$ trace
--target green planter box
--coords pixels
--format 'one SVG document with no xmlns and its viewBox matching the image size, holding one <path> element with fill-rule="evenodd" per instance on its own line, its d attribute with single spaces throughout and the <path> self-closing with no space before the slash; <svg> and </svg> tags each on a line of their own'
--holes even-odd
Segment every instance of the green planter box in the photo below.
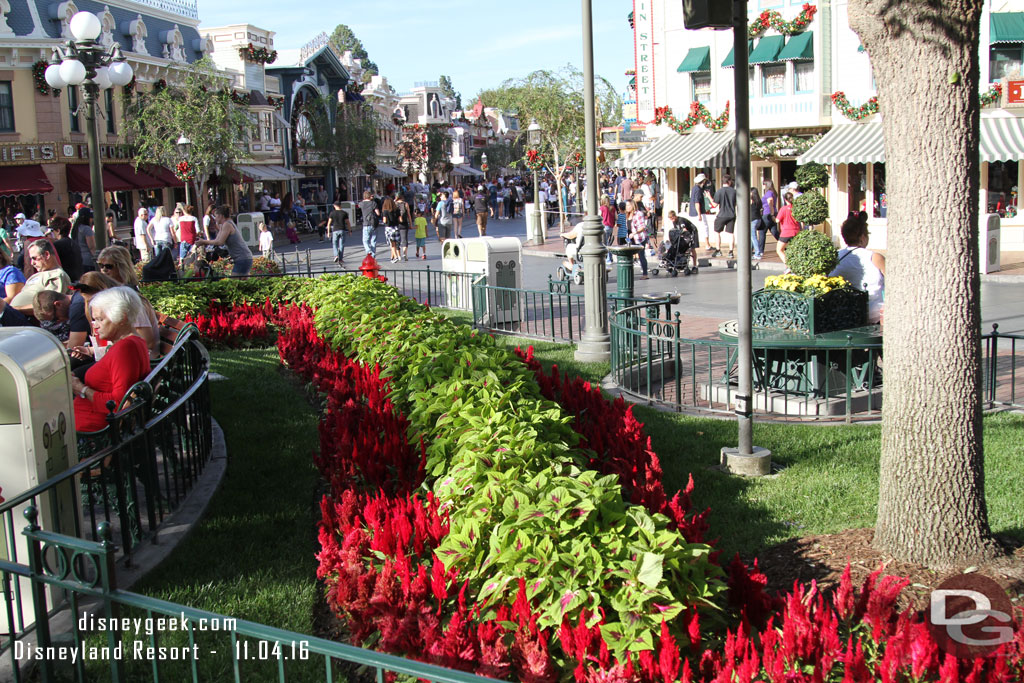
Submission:
<svg viewBox="0 0 1024 683">
<path fill-rule="evenodd" d="M 757 328 L 801 331 L 813 335 L 866 325 L 867 319 L 867 292 L 850 289 L 838 289 L 816 297 L 806 294 L 774 289 L 762 289 L 752 294 L 753 327 Z"/>
</svg>

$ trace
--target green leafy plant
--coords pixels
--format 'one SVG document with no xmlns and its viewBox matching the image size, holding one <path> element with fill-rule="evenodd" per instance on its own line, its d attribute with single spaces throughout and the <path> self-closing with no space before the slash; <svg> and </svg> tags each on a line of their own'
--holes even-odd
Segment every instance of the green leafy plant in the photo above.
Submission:
<svg viewBox="0 0 1024 683">
<path fill-rule="evenodd" d="M 791 239 L 786 250 L 786 261 L 789 268 L 795 275 L 806 278 L 816 275 L 827 275 L 835 268 L 838 261 L 837 250 L 830 238 L 822 233 L 812 230 L 803 230 Z M 794 207 L 794 218 L 797 212 Z"/>
<path fill-rule="evenodd" d="M 802 190 L 808 190 L 827 187 L 828 181 L 828 174 L 825 166 L 816 162 L 811 162 L 798 167 L 795 173 L 795 179 Z"/>
<path fill-rule="evenodd" d="M 829 216 L 828 204 L 823 195 L 818 190 L 813 190 L 804 193 L 794 200 L 792 212 L 794 219 L 803 224 L 810 225 L 817 225 L 825 221 Z M 789 248 L 787 248 L 787 260 L 789 253 Z"/>
</svg>

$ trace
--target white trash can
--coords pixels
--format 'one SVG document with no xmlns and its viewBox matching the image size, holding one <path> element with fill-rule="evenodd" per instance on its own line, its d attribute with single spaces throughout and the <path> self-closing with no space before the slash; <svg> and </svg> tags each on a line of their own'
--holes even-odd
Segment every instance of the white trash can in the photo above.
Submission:
<svg viewBox="0 0 1024 683">
<path fill-rule="evenodd" d="M 235 223 L 244 242 L 250 247 L 259 247 L 259 231 L 258 227 L 260 223 L 265 222 L 264 214 L 261 212 L 251 212 L 247 213 L 239 213 L 236 218 Z"/>
<path fill-rule="evenodd" d="M 979 227 L 979 269 L 981 274 L 987 274 L 1001 270 L 1001 220 L 999 214 L 988 214 Z"/>
</svg>

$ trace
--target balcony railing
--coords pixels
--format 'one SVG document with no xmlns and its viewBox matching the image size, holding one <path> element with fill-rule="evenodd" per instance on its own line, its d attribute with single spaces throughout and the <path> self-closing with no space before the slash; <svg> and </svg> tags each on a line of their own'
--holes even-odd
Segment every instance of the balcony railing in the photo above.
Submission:
<svg viewBox="0 0 1024 683">
<path fill-rule="evenodd" d="M 821 97 L 817 92 L 793 95 L 755 97 L 750 100 L 750 121 L 753 128 L 791 127 L 805 125 L 809 126 L 818 124 L 820 119 L 819 106 Z"/>
<path fill-rule="evenodd" d="M 165 12 L 193 19 L 199 19 L 197 4 L 197 0 L 136 0 L 135 4 L 146 6 Z"/>
</svg>

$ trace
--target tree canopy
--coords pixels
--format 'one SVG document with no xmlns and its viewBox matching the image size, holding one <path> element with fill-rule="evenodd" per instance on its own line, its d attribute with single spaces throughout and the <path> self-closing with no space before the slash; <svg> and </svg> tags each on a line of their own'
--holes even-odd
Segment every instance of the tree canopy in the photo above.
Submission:
<svg viewBox="0 0 1024 683">
<path fill-rule="evenodd" d="M 364 46 L 351 29 L 346 24 L 340 24 L 336 26 L 329 39 L 334 46 L 342 52 L 351 50 L 353 57 L 361 60 L 361 64 L 365 71 L 364 80 L 369 80 L 369 76 L 379 74 L 378 66 L 370 59 Z"/>
<path fill-rule="evenodd" d="M 348 176 L 359 170 L 370 171 L 375 158 L 378 124 L 378 117 L 371 107 L 362 102 L 339 103 L 336 97 L 321 96 L 310 101 L 305 105 L 304 110 L 310 121 L 310 139 L 304 142 L 307 148 L 316 152 L 323 163 L 335 169 L 341 177 Z"/>
<path fill-rule="evenodd" d="M 446 75 L 441 75 L 439 78 L 439 87 L 444 95 L 455 100 L 455 110 L 462 110 L 461 94 L 454 89 L 451 79 Z"/>
</svg>

